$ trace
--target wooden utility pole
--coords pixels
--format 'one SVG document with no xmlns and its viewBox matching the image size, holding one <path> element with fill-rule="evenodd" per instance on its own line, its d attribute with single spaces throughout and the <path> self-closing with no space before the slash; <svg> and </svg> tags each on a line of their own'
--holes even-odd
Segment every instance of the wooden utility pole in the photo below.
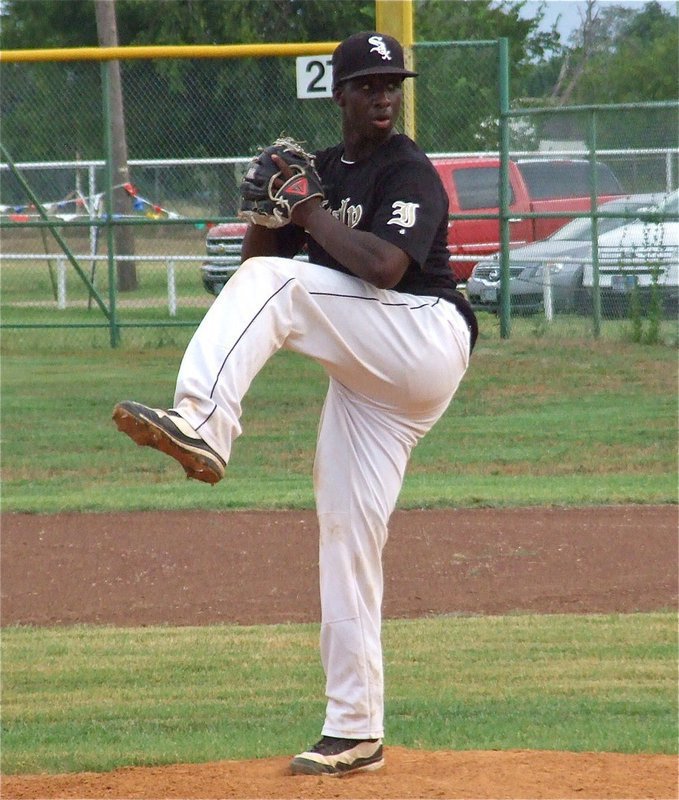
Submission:
<svg viewBox="0 0 679 800">
<path fill-rule="evenodd" d="M 112 171 L 114 188 L 130 182 L 121 75 L 119 60 L 106 63 L 109 80 L 109 96 L 107 100 L 110 104 L 112 127 L 111 134 L 113 157 Z M 99 45 L 103 47 L 118 47 L 118 37 L 115 6 L 115 0 L 95 0 L 95 11 Z M 122 225 L 114 227 L 114 235 L 116 254 L 122 256 L 135 256 L 134 226 Z M 131 260 L 117 261 L 117 277 L 118 289 L 122 291 L 130 291 L 137 288 L 136 264 Z M 113 214 L 128 214 L 130 210 L 131 198 L 123 188 L 115 188 L 113 194 Z"/>
</svg>

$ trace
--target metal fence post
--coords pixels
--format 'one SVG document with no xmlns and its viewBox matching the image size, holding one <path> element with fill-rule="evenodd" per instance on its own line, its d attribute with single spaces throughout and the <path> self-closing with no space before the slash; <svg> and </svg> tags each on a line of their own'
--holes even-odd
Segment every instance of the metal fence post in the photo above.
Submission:
<svg viewBox="0 0 679 800">
<path fill-rule="evenodd" d="M 166 263 L 167 277 L 168 301 L 168 311 L 170 316 L 174 317 L 177 313 L 177 297 L 176 284 L 175 263 L 173 259 L 168 259 Z"/>
<path fill-rule="evenodd" d="M 544 265 L 543 272 L 543 298 L 544 312 L 547 322 L 553 322 L 554 314 L 554 308 L 552 288 L 551 277 L 551 265 L 549 262 Z"/>
<path fill-rule="evenodd" d="M 62 256 L 57 256 L 57 308 L 63 310 L 67 308 L 66 277 L 66 267 L 65 258 Z"/>
<path fill-rule="evenodd" d="M 500 333 L 502 338 L 509 338 L 511 329 L 509 250 L 510 233 L 509 212 L 510 187 L 509 182 L 509 56 L 508 39 L 505 37 L 498 39 L 499 114 L 500 175 L 499 194 L 500 250 Z"/>
<path fill-rule="evenodd" d="M 5 158 L 12 173 L 23 190 L 35 207 L 44 223 L 79 276 L 87 287 L 91 297 L 93 297 L 104 314 L 108 317 L 108 310 L 89 279 L 82 269 L 67 243 L 58 230 L 58 224 L 55 220 L 51 220 L 45 208 L 29 185 L 18 170 L 14 162 L 4 146 L 0 142 L 0 151 Z"/>
<path fill-rule="evenodd" d="M 596 149 L 597 142 L 596 117 L 596 109 L 591 109 L 589 116 L 589 150 L 590 172 L 590 194 L 591 226 L 593 285 L 593 334 L 595 338 L 599 338 L 601 333 L 601 304 L 598 245 L 598 214 L 597 210 L 598 194 L 597 158 Z"/>
<path fill-rule="evenodd" d="M 665 190 L 667 194 L 671 193 L 672 189 L 674 185 L 673 164 L 673 156 L 675 155 L 668 150 L 665 156 L 666 165 L 665 175 L 666 173 L 666 185 Z"/>
<path fill-rule="evenodd" d="M 115 250 L 113 231 L 113 179 L 112 174 L 113 152 L 111 132 L 112 128 L 108 62 L 102 61 L 101 67 L 103 103 L 105 162 L 105 222 L 107 237 L 108 260 L 109 322 L 110 344 L 114 349 L 120 342 L 120 331 L 117 321 L 117 284 Z"/>
</svg>

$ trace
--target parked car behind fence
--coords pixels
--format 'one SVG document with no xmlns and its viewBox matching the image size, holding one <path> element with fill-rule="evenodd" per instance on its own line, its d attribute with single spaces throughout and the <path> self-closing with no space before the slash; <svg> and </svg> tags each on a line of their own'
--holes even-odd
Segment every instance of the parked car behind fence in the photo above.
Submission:
<svg viewBox="0 0 679 800">
<path fill-rule="evenodd" d="M 202 283 L 207 292 L 217 296 L 230 278 L 240 266 L 242 244 L 247 226 L 245 223 L 221 223 L 210 227 L 206 236 L 206 249 L 207 257 L 200 268 Z M 304 253 L 294 256 L 298 259 L 306 260 L 308 256 Z"/>
<path fill-rule="evenodd" d="M 241 262 L 241 251 L 243 238 L 248 225 L 244 223 L 223 223 L 209 227 L 206 237 L 206 250 L 207 258 L 200 268 L 203 287 L 210 293 L 217 296 L 226 283 L 238 268 Z"/>
<path fill-rule="evenodd" d="M 500 247 L 500 227 L 498 218 L 483 219 L 483 215 L 499 215 L 500 160 L 496 157 L 436 157 L 431 160 L 441 178 L 449 200 L 449 213 L 469 215 L 467 219 L 451 219 L 448 225 L 448 244 L 451 271 L 459 282 L 467 281 L 478 259 L 496 253 Z M 542 239 L 571 220 L 573 213 L 586 211 L 590 205 L 590 179 L 591 165 L 587 160 L 541 158 L 510 160 L 509 165 L 510 195 L 509 199 L 510 221 L 510 238 L 515 244 L 525 244 Z M 208 230 L 206 242 L 208 258 L 201 268 L 203 283 L 207 291 L 217 295 L 239 264 L 240 247 L 246 226 L 239 223 L 222 223 Z M 624 194 L 620 184 L 608 165 L 597 161 L 596 168 L 600 199 L 608 199 Z M 527 213 L 563 214 L 563 216 L 528 218 L 520 216 Z"/>
<path fill-rule="evenodd" d="M 591 246 L 592 224 L 590 217 L 574 219 L 544 240 L 509 250 L 510 301 L 513 312 L 534 313 L 544 309 L 546 295 L 554 312 L 572 311 L 587 306 L 583 293 L 583 276 L 585 263 L 591 264 Z M 479 261 L 467 283 L 467 295 L 475 310 L 497 311 L 500 300 L 500 256 L 496 255 Z M 661 194 L 640 194 L 624 196 L 601 204 L 598 208 L 600 212 L 631 214 L 651 209 L 666 198 Z M 632 221 L 626 217 L 601 217 L 598 222 L 598 232 L 601 236 Z"/>
<path fill-rule="evenodd" d="M 573 213 L 588 211 L 591 203 L 591 163 L 582 159 L 539 158 L 510 160 L 508 166 L 509 190 L 509 235 L 512 243 L 523 245 L 544 239 L 573 219 Z M 496 157 L 443 158 L 435 157 L 432 161 L 440 176 L 449 199 L 449 214 L 464 214 L 470 217 L 452 219 L 448 226 L 448 245 L 451 269 L 458 282 L 467 282 L 478 259 L 497 253 L 500 248 L 499 196 L 500 174 L 500 159 Z M 604 201 L 626 194 L 607 163 L 596 162 L 596 171 L 599 201 Z M 563 216 L 524 217 L 525 214 L 558 214 Z M 495 218 L 482 218 L 491 213 Z"/>
<path fill-rule="evenodd" d="M 666 314 L 676 316 L 679 304 L 679 191 L 675 191 L 653 210 L 660 215 L 657 221 L 640 219 L 608 232 L 599 238 L 599 287 L 602 309 L 607 314 L 627 314 L 633 295 L 637 297 L 641 309 L 645 310 L 650 306 L 655 292 Z M 594 278 L 593 265 L 591 258 L 583 262 L 583 295 L 588 311 L 593 298 Z"/>
</svg>

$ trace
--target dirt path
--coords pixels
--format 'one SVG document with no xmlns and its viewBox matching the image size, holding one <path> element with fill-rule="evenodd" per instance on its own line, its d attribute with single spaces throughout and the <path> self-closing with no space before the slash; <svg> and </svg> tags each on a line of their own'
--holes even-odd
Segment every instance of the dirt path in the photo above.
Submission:
<svg viewBox="0 0 679 800">
<path fill-rule="evenodd" d="M 127 514 L 2 515 L 0 623 L 56 625 L 79 622 L 122 625 L 298 622 L 318 620 L 316 521 L 310 512 L 180 512 Z M 452 510 L 397 512 L 385 554 L 385 618 L 452 613 L 500 614 L 515 611 L 543 613 L 629 612 L 676 608 L 678 587 L 677 506 L 633 506 L 586 509 Z M 542 752 L 425 752 L 386 747 L 387 766 L 378 773 L 335 780 L 288 776 L 288 758 L 142 769 L 129 767 L 112 773 L 53 776 L 4 776 L 0 793 L 3 798 L 432 798 L 678 798 L 677 759 L 669 756 Z"/>
</svg>

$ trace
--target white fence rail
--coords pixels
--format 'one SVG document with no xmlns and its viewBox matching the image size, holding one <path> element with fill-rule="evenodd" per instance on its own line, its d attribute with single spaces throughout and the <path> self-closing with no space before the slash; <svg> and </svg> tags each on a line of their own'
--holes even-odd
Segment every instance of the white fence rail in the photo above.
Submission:
<svg viewBox="0 0 679 800">
<path fill-rule="evenodd" d="M 168 312 L 171 317 L 176 316 L 179 306 L 179 297 L 177 292 L 176 273 L 177 267 L 184 263 L 204 263 L 207 259 L 203 256 L 181 256 L 169 254 L 170 255 L 116 256 L 116 262 L 126 261 L 164 263 L 167 277 L 167 302 Z M 64 253 L 14 254 L 3 254 L 0 263 L 5 260 L 12 261 L 23 261 L 56 262 L 56 292 L 55 304 L 58 310 L 66 310 L 69 305 L 67 295 L 67 287 L 68 259 Z M 108 262 L 108 255 L 87 255 L 73 255 L 78 262 Z"/>
<path fill-rule="evenodd" d="M 69 170 L 73 172 L 72 186 L 74 191 L 84 198 L 100 198 L 103 194 L 103 170 L 106 162 L 102 160 L 76 160 L 72 161 L 21 162 L 14 164 L 19 171 L 59 171 Z M 655 191 L 671 192 L 677 186 L 679 167 L 679 150 L 675 148 L 607 149 L 597 150 L 597 159 L 607 161 L 627 162 L 637 167 L 644 162 L 661 160 L 663 166 L 658 168 L 664 176 L 664 185 L 655 187 Z M 235 171 L 235 183 L 239 181 L 250 157 L 227 157 L 223 158 L 141 159 L 129 159 L 129 167 L 155 170 L 157 177 L 164 170 L 180 167 L 204 167 L 233 166 Z M 570 149 L 543 151 L 510 151 L 510 158 L 588 158 L 588 151 L 580 146 Z M 429 153 L 431 158 L 442 157 L 450 158 L 499 157 L 499 153 L 492 151 L 472 152 L 443 152 Z M 624 189 L 631 193 L 649 190 L 631 185 L 623 185 Z M 6 213 L 15 203 L 5 201 L 4 205 L 0 204 L 0 212 Z M 10 170 L 9 164 L 0 161 L 0 176 Z M 86 203 L 91 216 L 96 216 L 94 203 Z M 153 180 L 147 180 L 148 185 L 153 185 Z M 161 197 L 156 197 L 157 202 L 161 202 Z M 58 182 L 63 186 L 63 180 Z"/>
</svg>

